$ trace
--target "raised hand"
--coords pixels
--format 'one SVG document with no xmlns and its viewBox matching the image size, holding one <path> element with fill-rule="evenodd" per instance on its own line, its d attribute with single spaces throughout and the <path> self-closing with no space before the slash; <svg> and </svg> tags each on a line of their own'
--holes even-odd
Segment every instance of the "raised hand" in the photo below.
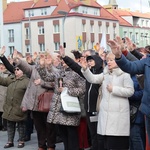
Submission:
<svg viewBox="0 0 150 150">
<path fill-rule="evenodd" d="M 52 58 L 50 54 L 47 54 L 45 61 L 45 66 L 47 67 L 51 65 L 52 63 Z"/>
<path fill-rule="evenodd" d="M 86 70 L 88 65 L 86 59 L 87 58 L 81 57 L 80 60 L 80 64 L 83 69 Z"/>
<path fill-rule="evenodd" d="M 41 67 L 45 67 L 45 56 L 42 54 L 41 53 L 39 63 Z"/>
<path fill-rule="evenodd" d="M 132 50 L 136 49 L 136 45 L 127 37 L 126 38 L 126 44 L 129 51 L 134 51 Z"/>
<path fill-rule="evenodd" d="M 65 56 L 65 48 L 61 45 L 60 44 L 59 50 L 60 56 L 63 57 Z"/>
<path fill-rule="evenodd" d="M 120 58 L 122 54 L 122 52 L 120 48 L 120 45 L 114 40 L 110 40 L 109 39 L 108 44 L 110 47 L 113 54 L 114 54 L 116 58 Z"/>
<path fill-rule="evenodd" d="M 6 53 L 6 48 L 7 47 L 3 46 L 0 52 L 1 57 L 3 54 L 4 56 L 5 51 Z"/>
<path fill-rule="evenodd" d="M 116 35 L 115 41 L 119 44 L 117 45 L 121 45 L 120 46 L 121 51 L 124 51 L 126 49 L 126 45 L 123 41 L 121 37 L 117 36 Z"/>
<path fill-rule="evenodd" d="M 14 49 L 13 54 L 13 59 L 17 58 L 18 57 L 18 53 L 16 49 Z"/>
<path fill-rule="evenodd" d="M 34 59 L 35 61 L 38 56 L 38 53 L 36 52 L 34 52 L 32 57 L 33 61 Z"/>
</svg>

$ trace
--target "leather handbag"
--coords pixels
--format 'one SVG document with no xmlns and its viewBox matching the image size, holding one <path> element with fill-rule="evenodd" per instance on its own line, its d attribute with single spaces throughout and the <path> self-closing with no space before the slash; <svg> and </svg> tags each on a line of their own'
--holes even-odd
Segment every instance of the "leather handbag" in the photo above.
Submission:
<svg viewBox="0 0 150 150">
<path fill-rule="evenodd" d="M 43 93 L 38 96 L 38 110 L 41 112 L 49 112 L 50 107 L 50 103 L 54 93 L 53 91 L 47 91 Z"/>
</svg>

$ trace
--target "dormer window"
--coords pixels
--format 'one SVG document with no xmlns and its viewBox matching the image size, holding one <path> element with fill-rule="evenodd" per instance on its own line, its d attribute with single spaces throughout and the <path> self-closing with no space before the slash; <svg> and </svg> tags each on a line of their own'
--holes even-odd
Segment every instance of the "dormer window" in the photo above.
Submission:
<svg viewBox="0 0 150 150">
<path fill-rule="evenodd" d="M 45 8 L 43 9 L 41 9 L 41 15 L 47 15 L 47 9 Z"/>
</svg>

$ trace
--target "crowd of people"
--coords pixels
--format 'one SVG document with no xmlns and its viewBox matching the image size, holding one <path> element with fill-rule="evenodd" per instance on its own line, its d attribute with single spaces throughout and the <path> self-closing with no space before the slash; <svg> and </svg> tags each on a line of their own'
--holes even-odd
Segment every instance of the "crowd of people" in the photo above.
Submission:
<svg viewBox="0 0 150 150">
<path fill-rule="evenodd" d="M 37 142 L 38 150 L 54 150 L 56 146 L 58 136 L 60 136 L 61 140 L 64 144 L 64 150 L 83 150 L 87 148 L 94 150 L 146 150 L 146 133 L 147 131 L 149 143 L 150 143 L 150 111 L 149 107 L 150 87 L 150 80 L 148 76 L 150 72 L 149 66 L 150 52 L 150 46 L 146 46 L 142 48 L 137 47 L 127 36 L 123 39 L 118 36 L 113 40 L 108 40 L 108 44 L 111 50 L 110 52 L 101 47 L 98 42 L 95 46 L 95 50 L 91 49 L 82 51 L 72 50 L 70 56 L 65 56 L 65 50 L 61 45 L 58 53 L 53 53 L 49 51 L 42 53 L 35 52 L 32 56 L 28 55 L 25 57 L 15 49 L 11 57 L 7 57 L 4 55 L 7 48 L 3 47 L 0 52 L 0 57 L 1 61 L 0 66 L 0 130 L 7 131 L 8 140 L 4 146 L 4 148 L 9 148 L 14 147 L 14 139 L 16 128 L 17 128 L 19 135 L 18 144 L 18 148 L 23 148 L 26 142 L 33 139 L 31 137 L 34 126 L 37 134 Z M 61 97 L 64 90 L 71 96 L 78 97 L 81 109 L 81 113 L 71 113 L 63 111 Z M 47 90 L 54 92 L 50 104 L 49 112 L 43 112 L 38 108 L 39 100 L 39 96 Z M 59 83 L 61 78 L 61 86 Z"/>
</svg>

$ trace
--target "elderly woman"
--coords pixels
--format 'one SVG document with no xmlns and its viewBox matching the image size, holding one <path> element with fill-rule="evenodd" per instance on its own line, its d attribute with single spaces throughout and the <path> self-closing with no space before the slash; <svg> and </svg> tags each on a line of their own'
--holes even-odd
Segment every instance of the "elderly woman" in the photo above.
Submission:
<svg viewBox="0 0 150 150">
<path fill-rule="evenodd" d="M 8 141 L 6 145 L 3 147 L 6 148 L 13 147 L 14 145 L 14 138 L 16 126 L 16 123 L 18 123 L 19 140 L 18 147 L 19 148 L 25 147 L 24 146 L 25 128 L 25 121 L 27 117 L 27 113 L 22 111 L 20 106 L 25 92 L 28 85 L 28 82 L 29 80 L 17 66 L 14 70 L 15 76 L 11 76 L 6 78 L 0 77 L 0 85 L 2 85 L 8 87 L 6 95 L 7 95 L 6 100 L 3 107 L 3 112 L 4 110 L 2 117 L 5 119 L 7 119 L 7 125 Z"/>
<path fill-rule="evenodd" d="M 104 69 L 103 73 L 96 75 L 92 74 L 88 68 L 86 62 L 83 60 L 81 61 L 83 69 L 82 70 L 83 74 L 85 77 L 89 82 L 97 84 L 97 83 L 101 84 L 102 88 L 101 97 L 101 101 L 99 106 L 98 123 L 97 133 L 100 135 L 104 136 L 104 145 L 106 150 L 115 149 L 122 150 L 122 149 L 126 150 L 129 149 L 129 142 L 130 120 L 130 113 L 128 97 L 132 96 L 134 92 L 133 82 L 129 74 L 128 74 L 124 72 L 119 68 L 115 62 L 115 57 L 112 53 L 108 53 L 106 57 L 107 65 Z"/>
<path fill-rule="evenodd" d="M 48 114 L 47 121 L 50 124 L 57 124 L 59 128 L 60 136 L 61 134 L 62 138 L 64 144 L 65 150 L 77 150 L 79 149 L 78 136 L 77 128 L 80 122 L 80 114 L 76 114 L 66 113 L 62 111 L 61 106 L 62 108 L 61 98 L 61 94 L 64 88 L 68 88 L 68 94 L 72 96 L 81 97 L 85 92 L 85 84 L 83 84 L 84 82 L 79 75 L 74 72 L 63 62 L 62 63 L 62 67 L 60 70 L 56 71 L 52 71 L 52 73 L 48 73 L 45 67 L 43 66 L 44 62 L 43 60 L 40 61 L 41 67 L 37 69 L 42 79 L 46 81 L 53 81 L 55 84 L 55 88 L 53 97 L 51 103 L 50 110 Z M 59 85 L 59 79 L 62 78 L 63 84 Z M 48 63 L 51 64 L 51 62 Z"/>
</svg>

